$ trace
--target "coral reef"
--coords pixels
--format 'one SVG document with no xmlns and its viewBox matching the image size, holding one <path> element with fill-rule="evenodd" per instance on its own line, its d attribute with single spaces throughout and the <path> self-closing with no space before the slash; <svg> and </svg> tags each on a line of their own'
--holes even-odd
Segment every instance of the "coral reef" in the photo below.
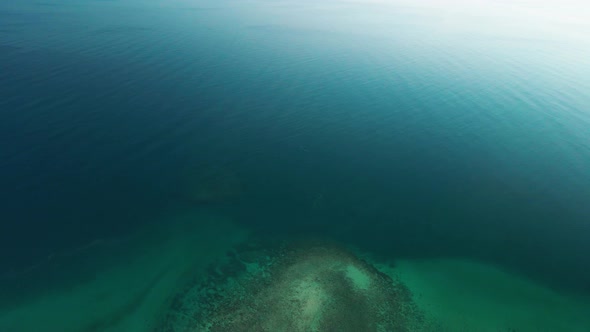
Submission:
<svg viewBox="0 0 590 332">
<path fill-rule="evenodd" d="M 207 279 L 191 284 L 177 296 L 168 314 L 157 331 L 162 332 L 197 331 L 201 332 L 242 331 L 294 332 L 313 331 L 427 331 L 423 315 L 413 302 L 411 292 L 403 285 L 343 248 L 329 244 L 306 243 L 306 244 L 237 248 L 223 264 L 211 268 Z M 248 263 L 242 261 L 241 257 L 247 257 Z"/>
</svg>

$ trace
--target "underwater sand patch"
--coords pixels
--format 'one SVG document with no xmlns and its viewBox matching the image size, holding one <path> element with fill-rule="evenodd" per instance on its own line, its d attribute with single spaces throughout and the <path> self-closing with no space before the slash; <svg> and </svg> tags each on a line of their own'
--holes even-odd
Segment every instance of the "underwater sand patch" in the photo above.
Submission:
<svg viewBox="0 0 590 332">
<path fill-rule="evenodd" d="M 424 317 L 413 301 L 411 293 L 405 285 L 378 270 L 370 264 L 360 259 L 346 249 L 326 244 L 299 244 L 274 246 L 255 249 L 259 252 L 257 261 L 245 264 L 239 259 L 242 253 L 252 256 L 252 249 L 231 254 L 228 262 L 211 269 L 209 278 L 192 283 L 176 296 L 165 319 L 156 331 L 163 332 L 191 331 L 208 332 L 235 331 L 301 332 L 316 331 L 425 331 Z"/>
</svg>

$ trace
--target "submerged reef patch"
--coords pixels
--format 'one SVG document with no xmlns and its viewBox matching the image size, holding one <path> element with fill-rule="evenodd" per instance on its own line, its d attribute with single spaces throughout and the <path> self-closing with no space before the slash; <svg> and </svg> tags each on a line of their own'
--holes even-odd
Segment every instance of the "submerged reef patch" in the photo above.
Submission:
<svg viewBox="0 0 590 332">
<path fill-rule="evenodd" d="M 244 245 L 229 253 L 226 261 L 210 268 L 207 278 L 192 282 L 176 296 L 168 312 L 156 331 L 161 332 L 196 331 L 201 332 L 242 331 L 294 332 L 313 331 L 427 331 L 424 315 L 413 302 L 412 295 L 405 285 L 385 274 L 344 248 L 332 244 L 316 243 L 285 243 L 269 245 Z"/>
</svg>

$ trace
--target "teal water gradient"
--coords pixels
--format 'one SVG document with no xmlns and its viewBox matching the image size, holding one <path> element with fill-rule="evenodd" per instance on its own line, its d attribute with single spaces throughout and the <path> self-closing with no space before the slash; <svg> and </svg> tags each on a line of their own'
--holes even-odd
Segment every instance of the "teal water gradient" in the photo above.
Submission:
<svg viewBox="0 0 590 332">
<path fill-rule="evenodd" d="M 0 1 L 0 176 L 2 267 L 9 272 L 22 270 L 56 252 L 64 252 L 102 238 L 119 237 L 158 219 L 161 212 L 177 204 L 189 170 L 205 165 L 238 173 L 246 191 L 239 201 L 221 207 L 250 229 L 272 236 L 297 233 L 331 235 L 394 257 L 460 256 L 488 260 L 520 270 L 549 284 L 588 292 L 590 236 L 590 40 L 587 6 L 580 2 L 544 3 L 486 1 L 477 4 L 394 1 L 72 1 L 62 0 L 49 3 L 34 1 Z"/>
</svg>

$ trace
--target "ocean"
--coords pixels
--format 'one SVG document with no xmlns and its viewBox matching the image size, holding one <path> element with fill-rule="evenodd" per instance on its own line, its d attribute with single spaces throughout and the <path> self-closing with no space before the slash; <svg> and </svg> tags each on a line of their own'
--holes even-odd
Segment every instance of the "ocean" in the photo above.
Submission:
<svg viewBox="0 0 590 332">
<path fill-rule="evenodd" d="M 590 331 L 590 285 L 590 35 L 590 6 L 582 1 L 538 1 L 280 0 L 19 0 L 0 0 L 0 331 L 206 331 L 172 321 L 169 308 L 178 292 L 211 276 L 211 267 L 226 260 L 228 249 L 239 257 L 244 243 L 254 243 L 272 261 L 275 246 L 302 241 L 301 247 L 344 247 L 364 262 L 358 269 L 376 269 L 407 286 L 416 305 L 434 325 L 406 329 L 420 331 Z M 324 331 L 323 325 L 287 327 L 249 325 L 244 331 Z M 233 289 L 216 280 L 216 289 L 230 299 Z M 201 298 L 193 301 L 217 303 L 218 299 Z M 260 257 L 249 262 L 261 270 Z M 353 329 L 374 330 L 361 324 Z"/>
</svg>

